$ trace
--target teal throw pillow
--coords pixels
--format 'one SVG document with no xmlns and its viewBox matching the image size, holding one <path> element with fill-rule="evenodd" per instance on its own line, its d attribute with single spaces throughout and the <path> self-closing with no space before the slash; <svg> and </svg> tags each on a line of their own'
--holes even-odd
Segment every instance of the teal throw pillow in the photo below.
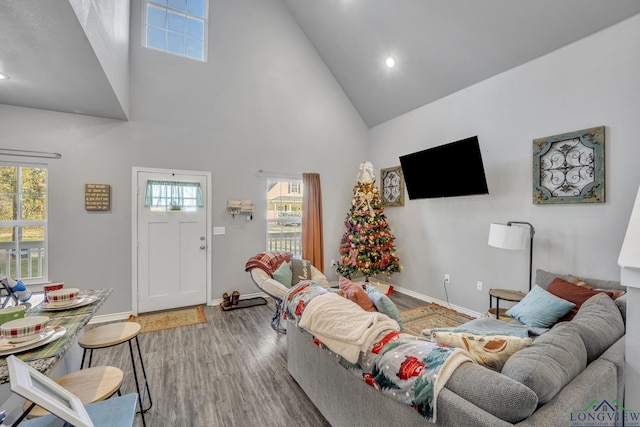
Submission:
<svg viewBox="0 0 640 427">
<path fill-rule="evenodd" d="M 533 289 L 517 304 L 507 311 L 506 314 L 515 318 L 522 323 L 531 327 L 549 328 L 554 325 L 557 321 L 568 313 L 576 305 L 573 303 L 558 297 L 545 290 L 536 284 Z"/>
<path fill-rule="evenodd" d="M 292 271 L 291 266 L 289 262 L 282 262 L 280 266 L 274 271 L 273 276 L 274 279 L 288 288 L 291 288 L 292 284 Z"/>
<path fill-rule="evenodd" d="M 394 302 L 387 296 L 380 291 L 377 287 L 370 285 L 366 287 L 366 291 L 369 298 L 375 306 L 378 312 L 382 313 L 386 315 L 395 320 L 399 324 L 401 332 L 403 329 L 403 325 L 401 316 L 399 311 Z"/>
</svg>

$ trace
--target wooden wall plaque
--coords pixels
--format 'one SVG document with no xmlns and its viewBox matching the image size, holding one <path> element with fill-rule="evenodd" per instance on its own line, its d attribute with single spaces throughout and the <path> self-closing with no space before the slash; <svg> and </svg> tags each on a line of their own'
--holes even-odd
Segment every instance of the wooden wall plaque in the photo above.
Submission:
<svg viewBox="0 0 640 427">
<path fill-rule="evenodd" d="M 110 185 L 106 184 L 85 184 L 85 209 L 88 211 L 106 211 L 110 210 Z"/>
</svg>

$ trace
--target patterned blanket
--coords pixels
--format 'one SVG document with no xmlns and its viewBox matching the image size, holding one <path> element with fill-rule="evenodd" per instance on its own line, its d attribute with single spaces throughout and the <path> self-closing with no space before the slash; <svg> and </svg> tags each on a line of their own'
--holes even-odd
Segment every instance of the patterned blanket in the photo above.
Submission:
<svg viewBox="0 0 640 427">
<path fill-rule="evenodd" d="M 453 372 L 461 363 L 474 361 L 464 349 L 451 348 L 432 342 L 425 338 L 399 332 L 397 328 L 381 327 L 377 335 L 367 340 L 358 340 L 347 332 L 345 340 L 349 350 L 345 355 L 341 354 L 343 346 L 335 344 L 337 334 L 325 330 L 313 335 L 314 343 L 325 350 L 338 355 L 337 359 L 338 363 L 368 384 L 388 396 L 411 406 L 429 421 L 436 422 L 436 405 L 438 394 Z M 311 306 L 310 314 L 330 317 L 336 315 L 335 305 L 350 305 L 352 313 L 347 312 L 343 309 L 337 310 L 340 319 L 324 319 L 327 325 L 342 325 L 367 334 L 376 330 L 374 325 L 385 324 L 386 319 L 380 318 L 381 313 L 368 313 L 373 316 L 362 315 L 364 311 L 356 304 L 344 298 L 349 303 L 339 302 L 333 297 L 326 296 L 330 291 L 311 281 L 304 281 L 291 288 L 284 298 L 283 317 L 291 321 L 303 331 L 309 333 L 302 325 L 316 323 L 306 318 L 306 309 Z M 366 348 L 361 348 L 357 361 L 352 362 L 352 341 L 367 342 Z M 323 334 L 330 336 L 329 345 L 320 338 Z"/>
</svg>

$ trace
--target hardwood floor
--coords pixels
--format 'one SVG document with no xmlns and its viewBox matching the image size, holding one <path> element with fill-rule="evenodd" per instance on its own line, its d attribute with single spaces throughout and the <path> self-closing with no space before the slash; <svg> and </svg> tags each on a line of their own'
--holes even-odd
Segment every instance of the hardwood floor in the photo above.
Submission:
<svg viewBox="0 0 640 427">
<path fill-rule="evenodd" d="M 275 308 L 273 300 L 268 297 L 268 305 L 224 312 L 219 306 L 204 307 L 207 323 L 138 335 L 150 387 L 153 406 L 145 415 L 147 426 L 211 427 L 216 426 L 266 426 L 279 427 L 302 426 L 317 427 L 330 426 L 288 373 L 286 365 L 286 335 L 276 333 L 270 326 L 270 320 Z M 123 394 L 135 391 L 128 346 L 125 344 L 94 351 L 92 366 L 109 365 L 121 368 L 126 374 L 122 390 Z M 425 304 L 423 301 L 395 292 L 391 297 L 401 310 Z M 141 416 L 137 414 L 135 427 L 142 426 Z"/>
</svg>

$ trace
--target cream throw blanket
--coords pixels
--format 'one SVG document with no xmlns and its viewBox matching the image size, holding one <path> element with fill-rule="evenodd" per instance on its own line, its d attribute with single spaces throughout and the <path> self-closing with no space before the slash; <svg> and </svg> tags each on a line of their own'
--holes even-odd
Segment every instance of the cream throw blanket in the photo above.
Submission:
<svg viewBox="0 0 640 427">
<path fill-rule="evenodd" d="M 367 312 L 355 303 L 334 293 L 326 293 L 313 298 L 305 308 L 302 315 L 298 326 L 312 334 L 330 349 L 352 363 L 357 363 L 361 352 L 366 352 L 382 334 L 400 330 L 398 323 L 384 314 L 377 312 Z"/>
</svg>

